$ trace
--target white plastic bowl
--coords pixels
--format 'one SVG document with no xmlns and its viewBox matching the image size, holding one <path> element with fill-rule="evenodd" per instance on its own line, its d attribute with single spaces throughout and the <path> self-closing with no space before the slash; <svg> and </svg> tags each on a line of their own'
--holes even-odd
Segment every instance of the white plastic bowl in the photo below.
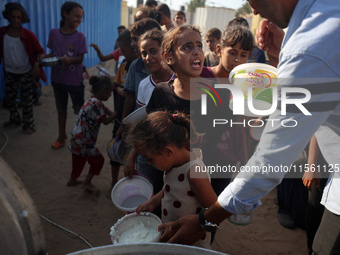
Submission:
<svg viewBox="0 0 340 255">
<path fill-rule="evenodd" d="M 113 244 L 142 243 L 157 242 L 162 234 L 158 231 L 158 227 L 162 222 L 159 217 L 154 214 L 146 212 L 141 212 L 139 216 L 135 213 L 126 215 L 117 221 L 111 228 L 111 240 Z"/>
<path fill-rule="evenodd" d="M 113 161 L 118 162 L 123 165 L 125 164 L 130 152 L 132 148 L 127 146 L 123 140 L 120 136 L 114 138 L 108 143 L 107 147 L 107 151 L 109 158 Z"/>
<path fill-rule="evenodd" d="M 126 125 L 131 124 L 137 124 L 141 121 L 146 118 L 148 114 L 146 110 L 146 106 L 144 106 L 137 109 L 131 113 L 126 117 L 124 118 L 122 122 Z"/>
<path fill-rule="evenodd" d="M 111 198 L 114 205 L 120 210 L 124 213 L 130 213 L 135 211 L 138 206 L 149 199 L 153 196 L 153 186 L 149 179 L 142 175 L 133 175 L 132 179 L 125 177 L 118 181 L 113 188 L 111 194 Z"/>
</svg>

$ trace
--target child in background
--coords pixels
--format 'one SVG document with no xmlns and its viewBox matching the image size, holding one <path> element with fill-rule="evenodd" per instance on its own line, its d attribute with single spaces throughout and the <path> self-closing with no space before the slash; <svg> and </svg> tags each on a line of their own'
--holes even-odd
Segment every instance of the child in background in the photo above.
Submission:
<svg viewBox="0 0 340 255">
<path fill-rule="evenodd" d="M 221 37 L 221 31 L 217 28 L 211 28 L 207 33 L 205 37 L 207 46 L 208 46 L 209 50 L 209 52 L 206 52 L 204 62 L 204 66 L 208 67 L 217 66 L 219 63 L 219 58 L 217 55 L 216 49 L 216 45 L 220 43 L 219 42 Z"/>
<path fill-rule="evenodd" d="M 162 27 L 162 30 L 166 32 L 175 27 L 172 22 L 171 17 L 171 12 L 169 6 L 166 4 L 162 4 L 156 7 L 156 11 L 162 14 L 162 17 L 160 22 L 159 22 Z"/>
<path fill-rule="evenodd" d="M 235 25 L 233 26 L 228 26 L 223 33 L 223 34 L 219 43 L 216 47 L 217 55 L 220 58 L 219 65 L 214 67 L 207 67 L 201 74 L 202 77 L 214 77 L 218 83 L 221 78 L 220 84 L 229 83 L 228 78 L 232 69 L 241 64 L 246 63 L 254 47 L 254 38 L 249 28 L 239 25 Z M 223 132 L 220 138 L 217 142 L 217 147 L 218 163 L 225 165 L 235 166 L 237 162 L 241 162 L 241 164 L 245 164 L 248 159 L 246 140 L 246 130 L 239 125 L 235 125 L 227 129 Z M 212 178 L 212 184 L 217 195 L 220 194 L 230 181 L 230 178 Z"/>
<path fill-rule="evenodd" d="M 180 26 L 184 25 L 184 24 L 186 21 L 186 14 L 182 11 L 177 11 L 174 16 L 173 21 L 175 22 L 176 26 Z"/>
<path fill-rule="evenodd" d="M 128 140 L 135 149 L 148 160 L 148 164 L 152 165 L 159 170 L 164 172 L 164 185 L 163 189 L 150 199 L 139 206 L 136 210 L 138 214 L 142 211 L 152 212 L 158 206 L 162 205 L 162 219 L 163 223 L 174 221 L 185 215 L 192 214 L 196 214 L 203 209 L 208 207 L 217 201 L 217 197 L 210 184 L 209 174 L 195 171 L 196 166 L 203 167 L 204 165 L 199 155 L 195 155 L 187 149 L 190 145 L 190 135 L 196 134 L 194 128 L 191 124 L 189 117 L 182 113 L 172 114 L 166 111 L 159 111 L 149 114 L 148 117 L 129 132 Z M 206 248 L 210 248 L 210 232 L 194 245 Z M 197 137 L 191 137 L 192 140 Z"/>
<path fill-rule="evenodd" d="M 109 77 L 103 76 L 94 76 L 90 78 L 90 84 L 92 87 L 92 94 L 94 95 L 85 102 L 80 111 L 76 122 L 71 134 L 70 144 L 69 148 L 72 153 L 72 170 L 71 177 L 66 186 L 73 186 L 82 183 L 76 179 L 80 176 L 86 162 L 87 161 L 90 165 L 90 170 L 81 186 L 90 191 L 95 191 L 99 190 L 91 183 L 91 181 L 95 175 L 99 175 L 104 163 L 104 158 L 96 146 L 96 142 L 98 135 L 101 123 L 105 125 L 111 123 L 116 116 L 116 114 L 111 112 L 103 103 L 102 101 L 107 101 L 110 97 L 112 93 L 112 83 Z"/>
<path fill-rule="evenodd" d="M 138 88 L 141 81 L 149 75 L 146 70 L 143 62 L 141 57 L 137 58 L 131 64 L 129 71 L 126 77 L 126 81 L 124 85 L 124 90 L 125 94 L 124 105 L 122 116 L 122 120 L 138 107 L 137 106 L 136 101 L 138 93 Z M 151 29 L 155 28 L 161 31 L 161 28 L 158 22 L 150 18 L 145 18 L 139 21 L 138 21 L 132 25 L 130 29 L 131 35 L 131 47 L 134 48 L 136 55 L 140 56 L 138 45 L 139 37 L 146 32 Z M 125 129 L 122 124 L 120 128 L 117 132 L 117 135 L 122 135 Z"/>
<path fill-rule="evenodd" d="M 163 59 L 161 53 L 161 46 L 164 33 L 156 29 L 152 30 L 148 31 L 141 36 L 139 40 L 139 48 L 142 59 L 145 67 L 147 71 L 150 75 L 141 81 L 139 85 L 139 90 L 136 102 L 139 106 L 144 106 L 148 103 L 151 96 L 153 90 L 158 83 L 163 82 L 168 82 L 175 77 L 175 75 L 170 68 L 163 64 Z"/>
<path fill-rule="evenodd" d="M 267 63 L 264 51 L 263 51 L 260 49 L 255 45 L 247 61 L 249 63 L 257 62 L 258 63 Z M 241 17 L 236 17 L 228 23 L 228 26 L 237 25 L 245 26 L 246 28 L 250 29 L 248 21 L 245 18 Z"/>
<path fill-rule="evenodd" d="M 15 2 L 5 4 L 5 9 L 2 13 L 4 18 L 8 20 L 10 24 L 0 28 L 0 64 L 4 58 L 4 69 L 6 96 L 5 100 L 7 109 L 9 107 L 10 115 L 9 121 L 2 123 L 5 128 L 13 125 L 20 126 L 21 120 L 16 101 L 19 88 L 22 101 L 22 115 L 23 127 L 25 134 L 31 134 L 36 131 L 33 116 L 33 109 L 32 104 L 33 100 L 33 79 L 40 78 L 46 81 L 46 78 L 42 68 L 39 68 L 39 64 L 38 57 L 45 53 L 34 33 L 22 27 L 21 24 L 31 22 L 23 6 Z"/>
<path fill-rule="evenodd" d="M 131 36 L 130 31 L 126 29 L 119 36 L 117 40 L 120 48 L 125 58 L 118 70 L 114 82 L 114 89 L 120 96 L 120 102 L 115 102 L 116 106 L 115 107 L 117 115 L 114 122 L 114 127 L 112 132 L 112 136 L 114 139 L 117 135 L 116 134 L 121 125 L 121 122 L 124 105 L 125 96 L 124 89 L 124 85 L 127 73 L 132 62 L 134 60 L 137 58 L 134 48 L 131 47 Z M 118 180 L 118 176 L 121 163 L 110 160 L 112 178 L 111 187 L 106 194 L 107 198 L 111 198 L 111 191 L 114 186 Z"/>
<path fill-rule="evenodd" d="M 50 147 L 53 149 L 58 149 L 64 146 L 67 138 L 66 129 L 68 94 L 71 97 L 73 105 L 74 113 L 78 114 L 84 102 L 83 66 L 83 61 L 84 55 L 87 51 L 85 35 L 77 30 L 77 29 L 81 22 L 84 13 L 82 6 L 75 2 L 66 2 L 62 5 L 61 12 L 62 19 L 60 23 L 60 28 L 55 28 L 50 31 L 47 47 L 51 49 L 51 53 L 44 56 L 44 58 L 49 57 L 59 57 L 61 64 L 54 67 L 52 67 L 52 75 L 51 79 L 58 113 L 58 137 L 54 144 Z"/>
</svg>

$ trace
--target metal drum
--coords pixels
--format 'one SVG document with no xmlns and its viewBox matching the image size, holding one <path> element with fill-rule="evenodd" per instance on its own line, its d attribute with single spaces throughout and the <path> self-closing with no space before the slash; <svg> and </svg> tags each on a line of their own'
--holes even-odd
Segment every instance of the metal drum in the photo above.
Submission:
<svg viewBox="0 0 340 255">
<path fill-rule="evenodd" d="M 197 247 L 184 245 L 164 243 L 146 243 L 144 244 L 128 244 L 103 246 L 95 248 L 84 250 L 68 254 L 71 255 L 124 255 L 177 255 L 226 255 L 223 253 Z"/>
<path fill-rule="evenodd" d="M 46 254 L 46 250 L 44 234 L 43 230 L 37 210 L 30 196 L 25 187 L 14 172 L 5 162 L 1 157 L 0 160 L 0 238 L 0 253 L 2 254 L 11 255 Z"/>
</svg>

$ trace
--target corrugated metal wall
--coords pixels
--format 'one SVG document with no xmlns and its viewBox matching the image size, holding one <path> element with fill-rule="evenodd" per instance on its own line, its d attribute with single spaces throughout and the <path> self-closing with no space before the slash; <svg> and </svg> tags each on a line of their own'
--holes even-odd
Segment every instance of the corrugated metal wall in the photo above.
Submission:
<svg viewBox="0 0 340 255">
<path fill-rule="evenodd" d="M 89 43 L 96 43 L 100 48 L 103 54 L 106 55 L 112 52 L 114 47 L 115 41 L 118 36 L 117 28 L 120 24 L 121 8 L 121 0 L 72 0 L 79 3 L 84 8 L 84 18 L 78 29 L 85 34 L 88 48 L 88 52 L 84 58 L 84 66 L 91 67 L 98 64 L 99 60 L 94 49 L 89 47 Z M 59 23 L 61 19 L 60 12 L 62 4 L 67 0 L 19 0 L 15 1 L 5 0 L 0 0 L 0 6 L 1 14 L 0 21 L 0 26 L 4 26 L 8 25 L 8 21 L 3 18 L 2 13 L 6 3 L 13 2 L 17 2 L 25 7 L 31 22 L 22 26 L 33 31 L 47 54 L 51 51 L 47 47 L 47 43 L 49 32 L 52 28 L 59 27 Z M 3 100 L 5 87 L 4 85 L 3 72 L 3 66 L 0 64 L 0 102 Z M 44 85 L 50 84 L 51 69 L 49 68 L 44 68 L 48 81 Z"/>
</svg>

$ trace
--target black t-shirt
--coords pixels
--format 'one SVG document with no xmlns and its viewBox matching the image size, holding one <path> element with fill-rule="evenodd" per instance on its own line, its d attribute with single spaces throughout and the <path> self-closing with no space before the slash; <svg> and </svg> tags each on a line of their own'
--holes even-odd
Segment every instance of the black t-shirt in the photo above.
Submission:
<svg viewBox="0 0 340 255">
<path fill-rule="evenodd" d="M 204 134 L 204 141 L 201 141 L 200 147 L 202 148 L 204 160 L 206 164 L 216 164 L 216 149 L 217 142 L 221 137 L 222 133 L 226 131 L 230 126 L 230 120 L 234 120 L 238 116 L 233 116 L 232 110 L 229 107 L 230 92 L 226 90 L 220 90 L 218 93 L 220 97 L 221 101 L 219 99 L 215 100 L 217 105 L 211 97 L 207 97 L 207 115 L 201 115 L 201 99 L 195 100 L 188 100 L 181 98 L 175 94 L 173 86 L 174 80 L 167 83 L 161 83 L 156 86 L 153 92 L 146 109 L 148 113 L 156 111 L 166 110 L 170 112 L 174 112 L 178 111 L 189 115 L 191 120 L 195 126 L 198 133 Z M 213 126 L 214 119 L 224 119 L 229 122 L 226 124 Z"/>
</svg>

